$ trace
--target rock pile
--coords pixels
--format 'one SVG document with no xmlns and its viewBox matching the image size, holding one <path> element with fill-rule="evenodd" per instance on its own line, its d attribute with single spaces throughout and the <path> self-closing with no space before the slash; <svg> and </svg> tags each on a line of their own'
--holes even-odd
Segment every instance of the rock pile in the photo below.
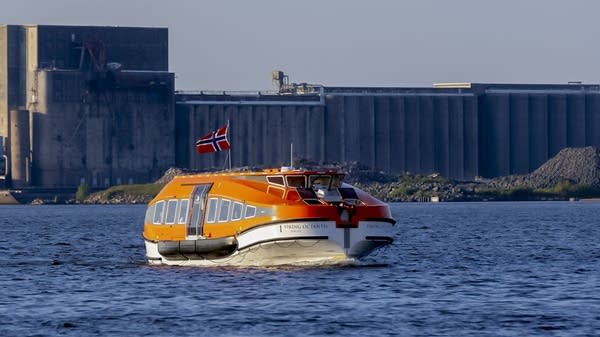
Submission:
<svg viewBox="0 0 600 337">
<path fill-rule="evenodd" d="M 103 197 L 103 192 L 97 192 L 89 195 L 83 202 L 85 204 L 146 204 L 155 197 L 153 195 L 136 195 L 125 193 L 116 193 L 107 198 Z"/>
<path fill-rule="evenodd" d="M 539 185 L 552 186 L 558 183 L 562 180 L 567 180 L 573 183 L 588 186 L 600 186 L 600 153 L 598 149 L 594 147 L 585 147 L 583 148 L 566 148 L 562 150 L 555 156 L 531 174 L 534 183 Z M 541 179 L 545 177 L 546 181 Z"/>
<path fill-rule="evenodd" d="M 515 175 L 493 179 L 489 184 L 494 187 L 507 189 L 518 187 L 541 188 L 551 188 L 560 183 L 565 183 L 589 186 L 600 187 L 600 151 L 594 147 L 584 147 L 582 148 L 567 148 L 563 149 L 555 156 L 549 160 L 532 173 L 525 175 Z"/>
<path fill-rule="evenodd" d="M 181 168 L 175 167 L 170 167 L 170 168 L 166 170 L 162 177 L 155 181 L 154 183 L 157 184 L 163 184 L 163 185 L 171 181 L 175 176 L 180 175 L 187 175 L 196 173 L 199 171 L 190 170 L 186 170 Z"/>
</svg>

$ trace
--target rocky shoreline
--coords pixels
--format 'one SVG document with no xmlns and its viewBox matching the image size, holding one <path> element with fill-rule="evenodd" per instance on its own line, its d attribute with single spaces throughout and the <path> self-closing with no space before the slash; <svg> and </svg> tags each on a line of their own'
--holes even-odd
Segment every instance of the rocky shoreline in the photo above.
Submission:
<svg viewBox="0 0 600 337">
<path fill-rule="evenodd" d="M 425 202 L 436 200 L 447 202 L 456 201 L 512 201 L 535 200 L 564 200 L 600 197 L 600 151 L 592 146 L 582 148 L 565 148 L 533 172 L 525 175 L 516 175 L 491 179 L 475 179 L 471 181 L 454 181 L 438 175 L 388 174 L 371 170 L 357 163 L 348 163 L 341 165 L 327 165 L 333 167 L 339 167 L 347 173 L 346 182 L 371 194 L 381 200 L 389 202 Z M 68 203 L 97 204 L 144 204 L 149 202 L 167 182 L 177 175 L 198 173 L 197 172 L 178 168 L 169 168 L 160 179 L 151 184 L 114 186 L 106 190 L 80 196 Z M 310 169 L 323 166 L 301 160 L 297 166 Z M 49 203 L 36 199 L 33 203 Z M 255 168 L 243 168 L 239 170 L 249 170 Z"/>
<path fill-rule="evenodd" d="M 407 174 L 382 176 L 375 180 L 363 179 L 363 174 L 359 172 L 353 175 L 351 170 L 348 178 L 349 182 L 383 200 L 407 202 L 416 201 L 429 201 L 433 198 L 442 201 L 519 201 L 542 200 L 569 200 L 583 198 L 600 198 L 600 151 L 594 147 L 583 148 L 565 148 L 533 172 L 525 175 L 514 175 L 492 179 L 477 179 L 467 182 L 452 181 L 437 175 L 422 176 Z"/>
</svg>

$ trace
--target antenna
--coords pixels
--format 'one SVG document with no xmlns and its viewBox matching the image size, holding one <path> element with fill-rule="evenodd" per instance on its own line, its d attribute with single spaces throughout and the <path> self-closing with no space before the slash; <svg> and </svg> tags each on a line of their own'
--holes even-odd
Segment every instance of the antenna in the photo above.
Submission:
<svg viewBox="0 0 600 337">
<path fill-rule="evenodd" d="M 293 142 L 291 142 L 290 145 L 290 166 L 292 169 L 294 165 L 293 162 Z"/>
<path fill-rule="evenodd" d="M 233 170 L 232 169 L 231 156 L 231 146 L 228 150 L 228 156 L 229 171 Z M 229 118 L 227 121 L 227 136 L 226 134 L 228 141 L 229 139 L 229 134 L 228 136 L 230 124 Z"/>
</svg>

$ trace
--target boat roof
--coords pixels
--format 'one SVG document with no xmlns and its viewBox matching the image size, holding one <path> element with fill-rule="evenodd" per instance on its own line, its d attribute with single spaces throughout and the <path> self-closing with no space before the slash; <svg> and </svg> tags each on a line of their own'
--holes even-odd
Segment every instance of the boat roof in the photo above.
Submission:
<svg viewBox="0 0 600 337">
<path fill-rule="evenodd" d="M 280 168 L 272 168 L 260 170 L 238 171 L 223 171 L 181 175 L 176 177 L 184 177 L 188 178 L 195 177 L 225 177 L 248 176 L 258 176 L 281 175 L 321 175 L 346 174 L 346 172 L 340 169 L 336 168 L 312 169 L 299 169 L 287 167 Z"/>
</svg>

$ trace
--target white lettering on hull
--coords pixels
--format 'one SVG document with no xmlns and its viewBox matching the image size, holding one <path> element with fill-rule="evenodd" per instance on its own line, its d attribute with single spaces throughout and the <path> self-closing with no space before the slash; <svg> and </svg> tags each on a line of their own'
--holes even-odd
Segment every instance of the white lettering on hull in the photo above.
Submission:
<svg viewBox="0 0 600 337">
<path fill-rule="evenodd" d="M 361 222 L 361 226 L 359 227 L 362 227 L 366 229 L 383 229 L 388 230 L 393 226 L 389 223 L 379 222 Z"/>
<path fill-rule="evenodd" d="M 285 233 L 301 233 L 305 231 L 320 230 L 327 230 L 329 226 L 324 223 L 290 223 L 286 224 L 280 224 L 280 232 Z"/>
</svg>

